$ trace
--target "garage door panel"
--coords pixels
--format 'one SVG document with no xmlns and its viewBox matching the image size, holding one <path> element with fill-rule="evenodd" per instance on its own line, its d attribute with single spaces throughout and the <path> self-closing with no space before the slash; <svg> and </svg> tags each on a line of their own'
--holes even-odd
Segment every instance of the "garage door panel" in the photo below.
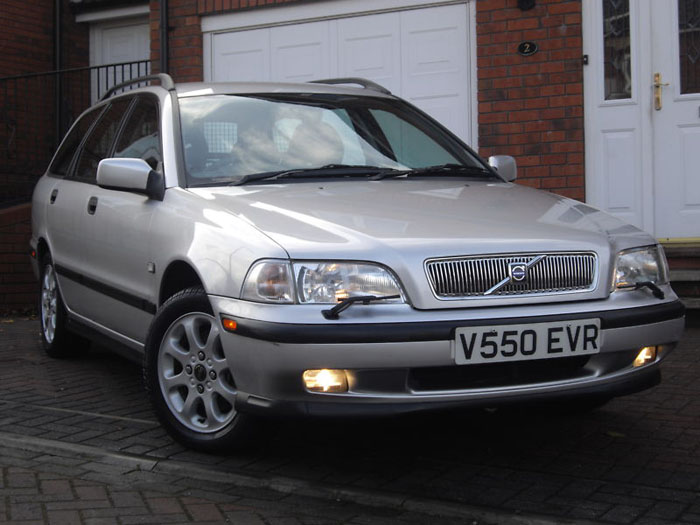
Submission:
<svg viewBox="0 0 700 525">
<path fill-rule="evenodd" d="M 342 19 L 337 22 L 339 58 L 338 62 L 339 76 L 351 76 L 367 78 L 383 85 L 393 92 L 401 92 L 400 66 L 401 62 L 400 39 L 400 20 L 394 13 L 385 14 Z"/>
<path fill-rule="evenodd" d="M 276 28 L 271 34 L 271 62 L 275 80 L 301 82 L 327 77 L 334 75 L 331 69 L 330 22 L 316 22 Z"/>
<path fill-rule="evenodd" d="M 402 10 L 393 12 L 357 15 L 322 21 L 291 23 L 287 25 L 212 34 L 212 80 L 263 80 L 303 82 L 320 78 L 354 76 L 367 78 L 383 85 L 394 93 L 407 99 L 443 123 L 460 137 L 468 141 L 471 133 L 471 97 L 468 8 L 467 3 L 453 5 Z"/>
<path fill-rule="evenodd" d="M 247 31 L 226 33 L 214 35 L 212 42 L 212 51 L 213 55 L 212 66 L 212 81 L 270 81 L 270 29 L 260 29 Z"/>
<path fill-rule="evenodd" d="M 466 5 L 457 5 L 438 8 L 401 12 L 402 42 L 404 49 L 402 66 L 404 78 L 409 83 L 404 83 L 404 92 L 409 96 L 430 95 L 437 92 L 448 93 L 457 93 L 463 91 L 464 83 L 468 80 L 467 61 L 468 54 L 466 34 Z"/>
<path fill-rule="evenodd" d="M 402 95 L 416 105 L 438 120 L 463 139 L 469 138 L 469 74 L 467 28 L 467 9 L 465 4 L 407 11 L 401 12 L 401 39 L 403 48 L 402 61 Z"/>
<path fill-rule="evenodd" d="M 454 108 L 459 102 L 456 95 L 453 97 L 447 96 L 415 98 L 413 99 L 409 98 L 408 100 L 462 138 L 465 138 L 459 131 L 465 129 L 467 120 L 463 113 L 456 112 Z"/>
</svg>

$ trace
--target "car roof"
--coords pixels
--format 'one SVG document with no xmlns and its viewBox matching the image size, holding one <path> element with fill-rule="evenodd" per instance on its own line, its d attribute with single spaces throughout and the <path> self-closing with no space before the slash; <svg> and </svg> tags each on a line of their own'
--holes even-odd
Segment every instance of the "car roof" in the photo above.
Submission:
<svg viewBox="0 0 700 525">
<path fill-rule="evenodd" d="M 197 82 L 193 83 L 175 83 L 175 89 L 179 98 L 223 94 L 304 93 L 351 95 L 360 96 L 367 96 L 387 98 L 393 98 L 391 94 L 386 94 L 374 89 L 361 87 L 353 87 L 349 85 L 332 85 L 314 82 L 302 83 L 249 82 Z"/>
</svg>

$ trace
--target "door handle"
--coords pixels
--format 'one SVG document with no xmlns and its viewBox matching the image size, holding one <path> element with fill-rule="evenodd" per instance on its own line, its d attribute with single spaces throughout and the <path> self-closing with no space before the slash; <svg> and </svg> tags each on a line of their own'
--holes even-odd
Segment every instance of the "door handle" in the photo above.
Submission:
<svg viewBox="0 0 700 525">
<path fill-rule="evenodd" d="M 662 83 L 662 79 L 661 74 L 657 72 L 654 75 L 654 82 L 653 86 L 654 88 L 654 106 L 657 111 L 662 109 L 662 87 L 671 85 L 668 83 Z"/>
<path fill-rule="evenodd" d="M 58 190 L 56 189 L 54 189 L 51 194 L 50 197 L 50 204 L 54 204 L 56 200 L 58 194 Z"/>
<path fill-rule="evenodd" d="M 87 209 L 88 214 L 93 215 L 95 214 L 97 206 L 98 200 L 98 198 L 94 196 L 90 198 L 88 202 Z"/>
</svg>

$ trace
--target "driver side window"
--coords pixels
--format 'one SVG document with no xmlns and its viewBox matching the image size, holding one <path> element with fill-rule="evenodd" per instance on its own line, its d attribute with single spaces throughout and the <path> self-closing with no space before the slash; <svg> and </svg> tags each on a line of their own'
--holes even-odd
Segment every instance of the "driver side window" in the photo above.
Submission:
<svg viewBox="0 0 700 525">
<path fill-rule="evenodd" d="M 160 171 L 162 166 L 162 159 L 159 124 L 158 102 L 150 97 L 139 97 L 118 139 L 114 153 L 114 157 L 123 158 L 140 158 L 146 161 L 153 170 Z"/>
</svg>

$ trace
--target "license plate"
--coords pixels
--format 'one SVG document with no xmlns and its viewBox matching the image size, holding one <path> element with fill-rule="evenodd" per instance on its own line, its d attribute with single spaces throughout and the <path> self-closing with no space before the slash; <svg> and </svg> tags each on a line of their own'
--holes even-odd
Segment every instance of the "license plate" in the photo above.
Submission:
<svg viewBox="0 0 700 525">
<path fill-rule="evenodd" d="M 465 327 L 457 328 L 455 334 L 455 364 L 474 364 L 567 357 L 594 354 L 600 352 L 600 319 L 586 319 L 572 321 L 530 324 L 504 325 L 484 327 Z"/>
</svg>

